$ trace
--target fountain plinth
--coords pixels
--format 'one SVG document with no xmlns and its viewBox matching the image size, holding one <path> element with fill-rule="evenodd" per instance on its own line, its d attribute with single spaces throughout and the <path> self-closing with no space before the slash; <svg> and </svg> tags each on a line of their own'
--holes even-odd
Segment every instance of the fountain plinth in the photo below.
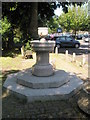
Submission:
<svg viewBox="0 0 90 120">
<path fill-rule="evenodd" d="M 49 62 L 49 52 L 50 52 L 54 50 L 55 42 L 56 41 L 46 41 L 43 37 L 40 41 L 38 40 L 31 41 L 31 45 L 33 49 L 36 53 L 36 63 L 32 68 L 32 74 L 36 76 L 48 76 L 53 75 L 54 72 L 53 67 Z"/>
<path fill-rule="evenodd" d="M 33 65 L 32 69 L 30 68 L 26 69 L 14 74 L 9 75 L 4 84 L 4 87 L 9 91 L 10 91 L 9 93 L 13 94 L 19 98 L 26 100 L 27 102 L 36 101 L 42 101 L 53 100 L 68 99 L 80 89 L 83 83 L 83 81 L 78 78 L 73 74 L 68 73 L 63 70 L 55 70 L 55 74 L 52 66 L 49 62 L 49 51 L 50 53 L 53 49 L 54 51 L 55 42 L 53 41 L 46 41 L 43 37 L 40 41 L 38 40 L 31 41 L 31 45 L 33 49 L 36 53 L 36 63 L 37 64 Z M 53 74 L 54 72 L 54 76 Z M 47 76 L 49 77 L 46 77 Z"/>
</svg>

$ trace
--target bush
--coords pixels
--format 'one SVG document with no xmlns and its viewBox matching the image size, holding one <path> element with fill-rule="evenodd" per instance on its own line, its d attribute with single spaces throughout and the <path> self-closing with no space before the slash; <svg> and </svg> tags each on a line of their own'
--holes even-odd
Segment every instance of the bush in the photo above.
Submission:
<svg viewBox="0 0 90 120">
<path fill-rule="evenodd" d="M 25 52 L 27 50 L 31 50 L 32 52 L 31 44 L 30 46 L 30 41 L 28 41 L 25 45 Z"/>
</svg>

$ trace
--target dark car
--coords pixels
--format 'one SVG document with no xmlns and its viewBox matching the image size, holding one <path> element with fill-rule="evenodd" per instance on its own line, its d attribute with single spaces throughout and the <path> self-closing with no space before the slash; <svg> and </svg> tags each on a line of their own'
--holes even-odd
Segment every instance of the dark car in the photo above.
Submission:
<svg viewBox="0 0 90 120">
<path fill-rule="evenodd" d="M 82 34 L 77 34 L 76 37 L 78 40 L 81 40 L 83 36 Z"/>
<path fill-rule="evenodd" d="M 60 47 L 58 48 L 63 47 L 72 47 L 79 48 L 80 46 L 80 42 L 75 40 L 72 36 L 60 36 L 56 39 L 56 43 L 55 47 Z"/>
<path fill-rule="evenodd" d="M 55 42 L 56 40 L 58 37 L 59 36 L 54 36 L 53 39 Z"/>
</svg>

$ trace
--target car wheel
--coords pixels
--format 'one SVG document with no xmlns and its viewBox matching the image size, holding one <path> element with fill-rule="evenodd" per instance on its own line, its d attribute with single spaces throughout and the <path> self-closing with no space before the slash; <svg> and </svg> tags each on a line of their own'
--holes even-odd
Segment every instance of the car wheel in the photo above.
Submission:
<svg viewBox="0 0 90 120">
<path fill-rule="evenodd" d="M 79 48 L 80 47 L 79 44 L 75 44 L 75 48 Z"/>
</svg>

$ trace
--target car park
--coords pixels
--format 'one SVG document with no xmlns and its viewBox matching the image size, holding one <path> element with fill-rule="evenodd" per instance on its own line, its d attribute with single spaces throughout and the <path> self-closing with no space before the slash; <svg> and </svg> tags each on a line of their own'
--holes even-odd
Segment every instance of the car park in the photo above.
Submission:
<svg viewBox="0 0 90 120">
<path fill-rule="evenodd" d="M 80 42 L 76 40 L 71 36 L 60 36 L 56 39 L 56 43 L 55 47 L 59 47 L 57 48 L 64 47 L 72 47 L 79 48 L 80 46 Z"/>
</svg>

